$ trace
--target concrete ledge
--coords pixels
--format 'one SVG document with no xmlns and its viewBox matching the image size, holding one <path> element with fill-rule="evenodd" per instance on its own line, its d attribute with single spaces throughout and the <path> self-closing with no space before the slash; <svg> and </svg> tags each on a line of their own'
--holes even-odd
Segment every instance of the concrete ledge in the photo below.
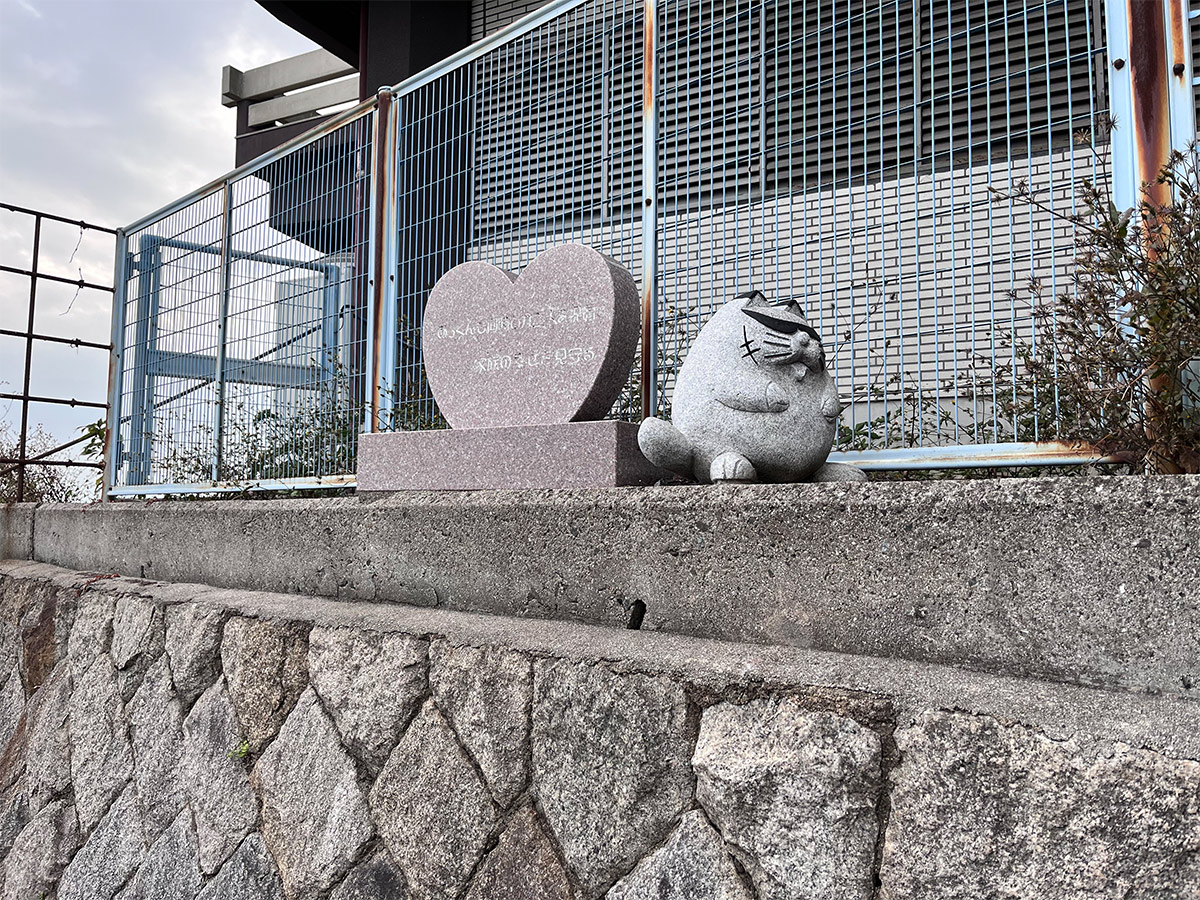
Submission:
<svg viewBox="0 0 1200 900">
<path fill-rule="evenodd" d="M 89 506 L 49 505 L 34 511 L 32 558 L 72 568 L 229 587 L 622 625 L 639 603 L 645 605 L 643 628 L 727 640 L 947 664 L 981 671 L 1200 697 L 1200 478 L 1111 477 L 816 485 L 634 488 L 617 490 L 414 493 L 375 499 L 125 503 Z"/>
<path fill-rule="evenodd" d="M 33 525 L 35 504 L 8 504 L 0 506 L 0 559 L 31 559 L 33 552 Z"/>
</svg>

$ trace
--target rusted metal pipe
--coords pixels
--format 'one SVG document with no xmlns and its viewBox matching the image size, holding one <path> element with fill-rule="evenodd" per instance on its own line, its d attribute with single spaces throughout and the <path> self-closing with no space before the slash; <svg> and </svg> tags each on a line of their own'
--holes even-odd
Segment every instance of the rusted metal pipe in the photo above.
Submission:
<svg viewBox="0 0 1200 900">
<path fill-rule="evenodd" d="M 26 393 L 0 393 L 0 399 L 18 400 L 24 403 L 41 403 L 63 405 L 74 407 L 105 409 L 107 404 L 88 401 L 81 401 L 74 399 L 58 398 L 30 395 Z"/>
<path fill-rule="evenodd" d="M 13 457 L 0 457 L 0 465 L 9 465 L 8 469 L 0 470 L 0 477 L 16 469 L 21 470 L 25 467 L 36 465 L 62 467 L 80 467 L 102 469 L 104 464 L 74 460 L 55 460 L 43 459 L 39 457 L 29 458 L 22 461 Z"/>
<path fill-rule="evenodd" d="M 116 234 L 117 230 L 86 222 L 82 220 L 76 220 L 0 201 L 0 209 L 32 216 L 39 216 L 45 220 L 58 222 L 71 225 L 76 225 L 85 230 L 95 231 L 112 235 Z"/>
<path fill-rule="evenodd" d="M 52 460 L 48 458 L 55 454 L 90 439 L 91 435 L 83 434 L 76 438 L 23 460 L 7 457 L 0 458 L 0 464 L 9 465 L 6 469 L 0 470 L 0 477 L 6 475 L 14 470 L 33 464 L 66 467 L 89 467 L 103 469 L 103 463 L 96 463 L 68 460 Z"/>
<path fill-rule="evenodd" d="M 1156 182 L 1159 173 L 1168 160 L 1171 148 L 1171 128 L 1168 89 L 1168 74 L 1166 24 L 1163 3 L 1156 0 L 1127 0 L 1130 42 L 1129 61 L 1132 96 L 1132 132 L 1138 189 L 1144 189 L 1143 198 L 1161 207 L 1171 201 L 1169 186 Z"/>
<path fill-rule="evenodd" d="M 77 338 L 66 338 L 38 333 L 31 334 L 33 340 L 66 344 L 77 348 L 82 347 L 104 350 L 111 350 L 111 345 L 87 341 Z M 7 329 L 0 329 L 0 336 L 9 336 L 23 338 L 27 336 L 27 332 Z"/>
<path fill-rule="evenodd" d="M 848 463 L 868 471 L 887 471 L 974 468 L 1004 468 L 1056 465 L 1110 464 L 1120 462 L 1117 458 L 1105 456 L 1090 446 L 1070 444 L 1062 442 L 1010 442 L 1008 443 L 908 448 L 862 451 L 834 451 L 829 456 L 829 461 Z"/>
<path fill-rule="evenodd" d="M 1167 15 L 1168 47 L 1172 75 L 1182 89 L 1189 89 L 1190 85 L 1184 81 L 1187 66 L 1185 61 L 1188 55 L 1188 10 L 1186 6 L 1187 0 L 1173 0 L 1168 4 Z"/>
<path fill-rule="evenodd" d="M 37 273 L 33 270 L 22 269 L 5 265 L 0 265 L 0 271 L 32 278 L 36 273 L 38 278 L 77 287 L 111 292 L 114 288 L 89 282 L 82 279 L 71 279 L 44 273 Z"/>
</svg>

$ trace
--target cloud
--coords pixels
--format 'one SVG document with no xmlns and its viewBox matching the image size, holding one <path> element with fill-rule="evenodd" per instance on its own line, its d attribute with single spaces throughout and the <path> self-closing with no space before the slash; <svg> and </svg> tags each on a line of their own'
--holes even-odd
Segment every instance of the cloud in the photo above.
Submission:
<svg viewBox="0 0 1200 900">
<path fill-rule="evenodd" d="M 15 5 L 24 12 L 38 19 L 42 18 L 42 14 L 30 0 L 16 0 Z"/>
<path fill-rule="evenodd" d="M 199 4 L 133 0 L 88 3 L 84 0 L 0 0 L 0 200 L 110 227 L 129 223 L 223 174 L 233 166 L 235 113 L 220 104 L 220 74 L 224 63 L 246 69 L 312 49 L 316 46 L 284 26 L 250 0 L 210 0 Z M 39 284 L 39 330 L 106 343 L 110 337 L 108 295 L 83 291 L 65 316 L 74 286 Z M 41 346 L 35 348 L 35 370 L 45 389 L 82 399 L 104 399 L 105 354 Z M 82 268 L 87 281 L 112 282 L 112 243 L 88 237 L 67 265 L 78 236 L 77 226 L 45 226 L 41 266 L 71 278 Z M 31 225 L 18 215 L 0 210 L 0 260 L 22 269 L 28 265 Z M 8 275 L 0 281 L 0 318 L 6 328 L 24 325 L 29 281 Z M 31 414 L 64 440 L 81 423 L 79 410 L 40 407 Z M 12 381 L 22 347 L 0 342 L 0 381 Z M 0 420 L 13 421 L 19 413 L 0 404 Z"/>
</svg>

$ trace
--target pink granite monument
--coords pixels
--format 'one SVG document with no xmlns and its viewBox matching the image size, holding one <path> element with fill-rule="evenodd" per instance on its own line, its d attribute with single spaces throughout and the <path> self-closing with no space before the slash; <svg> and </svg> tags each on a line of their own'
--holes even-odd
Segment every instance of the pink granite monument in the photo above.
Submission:
<svg viewBox="0 0 1200 900">
<path fill-rule="evenodd" d="M 636 424 L 601 419 L 610 410 L 628 379 L 640 333 L 640 295 L 632 276 L 615 261 L 587 247 L 573 244 L 548 249 L 518 275 L 482 262 L 467 262 L 448 271 L 432 289 L 422 318 L 423 358 L 430 387 L 450 430 L 376 433 L 361 437 L 357 480 L 360 491 L 592 487 L 651 483 L 666 474 L 649 463 L 638 448 Z"/>
</svg>

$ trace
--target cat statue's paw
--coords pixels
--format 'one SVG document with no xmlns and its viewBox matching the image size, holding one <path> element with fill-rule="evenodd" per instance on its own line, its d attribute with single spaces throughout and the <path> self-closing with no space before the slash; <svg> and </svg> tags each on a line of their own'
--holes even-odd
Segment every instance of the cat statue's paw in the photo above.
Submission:
<svg viewBox="0 0 1200 900">
<path fill-rule="evenodd" d="M 710 465 L 710 479 L 713 483 L 726 482 L 755 482 L 759 479 L 757 473 L 751 462 L 745 457 L 735 451 L 727 451 L 717 456 Z"/>
</svg>

